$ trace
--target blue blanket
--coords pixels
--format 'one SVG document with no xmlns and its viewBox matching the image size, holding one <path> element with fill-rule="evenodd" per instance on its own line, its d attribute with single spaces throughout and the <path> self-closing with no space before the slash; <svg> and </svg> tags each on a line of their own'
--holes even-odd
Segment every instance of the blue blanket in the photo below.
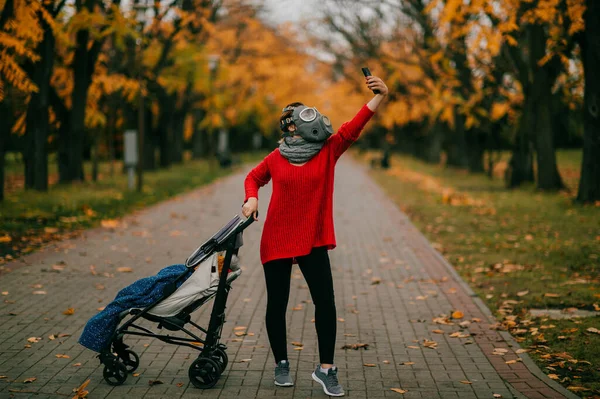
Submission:
<svg viewBox="0 0 600 399">
<path fill-rule="evenodd" d="M 193 273 L 193 269 L 191 270 L 187 269 L 185 265 L 177 264 L 162 269 L 157 275 L 148 277 L 138 280 L 120 291 L 112 302 L 88 321 L 78 342 L 87 348 L 97 352 L 110 349 L 110 342 L 113 334 L 120 322 L 119 315 L 122 311 L 134 308 L 143 308 L 151 304 L 162 297 L 164 288 L 183 273 L 189 271 L 188 275 L 177 283 L 178 287 Z"/>
</svg>

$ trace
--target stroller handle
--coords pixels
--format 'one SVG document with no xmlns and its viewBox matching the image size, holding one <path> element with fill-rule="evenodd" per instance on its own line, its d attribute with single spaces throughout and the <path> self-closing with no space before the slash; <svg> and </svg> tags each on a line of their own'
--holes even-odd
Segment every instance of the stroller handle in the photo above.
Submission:
<svg viewBox="0 0 600 399">
<path fill-rule="evenodd" d="M 247 219 L 247 220 L 242 223 L 238 228 L 238 232 L 242 232 L 244 230 L 249 226 L 255 221 L 253 215 L 255 214 L 251 214 Z M 257 216 L 258 218 L 258 211 L 255 212 Z"/>
</svg>

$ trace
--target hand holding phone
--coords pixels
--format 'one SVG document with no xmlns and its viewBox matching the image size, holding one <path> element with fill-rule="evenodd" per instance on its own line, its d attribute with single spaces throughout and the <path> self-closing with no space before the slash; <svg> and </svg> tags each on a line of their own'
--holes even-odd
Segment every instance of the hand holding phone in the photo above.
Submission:
<svg viewBox="0 0 600 399">
<path fill-rule="evenodd" d="M 372 76 L 371 72 L 370 72 L 369 68 L 365 67 L 361 68 L 361 69 L 365 77 Z M 376 94 L 380 94 L 380 91 L 378 90 L 373 90 L 373 93 Z"/>
</svg>

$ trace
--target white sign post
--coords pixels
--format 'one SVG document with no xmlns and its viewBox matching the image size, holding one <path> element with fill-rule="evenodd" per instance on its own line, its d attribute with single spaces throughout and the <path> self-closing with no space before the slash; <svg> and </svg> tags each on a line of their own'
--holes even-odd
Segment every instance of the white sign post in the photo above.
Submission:
<svg viewBox="0 0 600 399">
<path fill-rule="evenodd" d="M 137 138 L 137 130 L 127 130 L 124 134 L 124 164 L 127 169 L 128 181 L 128 187 L 130 190 L 134 190 L 135 176 L 135 169 L 137 165 L 138 161 Z"/>
</svg>

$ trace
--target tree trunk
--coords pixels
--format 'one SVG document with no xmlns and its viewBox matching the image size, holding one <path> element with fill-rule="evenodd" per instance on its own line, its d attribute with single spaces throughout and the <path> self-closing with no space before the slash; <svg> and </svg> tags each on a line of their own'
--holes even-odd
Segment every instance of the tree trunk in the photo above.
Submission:
<svg viewBox="0 0 600 399">
<path fill-rule="evenodd" d="M 460 115 L 455 109 L 455 130 L 450 132 L 447 137 L 448 141 L 447 150 L 447 165 L 462 168 L 468 168 L 468 160 L 465 127 L 465 119 L 463 115 Z"/>
<path fill-rule="evenodd" d="M 600 201 L 600 78 L 596 70 L 600 64 L 600 24 L 596 21 L 600 21 L 600 3 L 595 0 L 586 0 L 585 25 L 586 26 L 582 39 L 582 56 L 584 71 L 585 86 L 584 93 L 584 134 L 582 167 L 577 202 L 591 202 Z"/>
<path fill-rule="evenodd" d="M 153 126 L 153 118 L 152 111 L 150 106 L 149 101 L 146 101 L 147 106 L 146 107 L 144 115 L 145 115 L 145 120 L 144 127 L 145 125 L 144 146 L 144 161 L 143 165 L 145 170 L 154 170 L 157 168 L 156 159 L 156 146 L 157 140 L 156 136 L 157 132 Z"/>
<path fill-rule="evenodd" d="M 12 112 L 10 105 L 10 100 L 6 97 L 3 102 L 0 103 L 0 120 L 4 122 L 0 126 L 0 203 L 4 198 L 5 174 L 5 153 L 6 145 L 10 132 L 11 127 L 13 123 Z"/>
<path fill-rule="evenodd" d="M 171 126 L 171 130 L 173 133 L 172 137 L 173 141 L 171 148 L 172 148 L 172 152 L 171 157 L 172 163 L 179 164 L 183 162 L 184 143 L 185 115 L 181 112 L 176 112 L 172 120 Z"/>
<path fill-rule="evenodd" d="M 553 69 L 553 60 L 542 66 L 537 65 L 540 59 L 544 56 L 546 43 L 546 36 L 542 26 L 535 25 L 530 27 L 530 63 L 533 68 L 533 80 L 529 94 L 533 104 L 533 111 L 536 153 L 537 153 L 537 188 L 544 190 L 558 190 L 564 188 L 557 166 L 554 142 L 554 131 L 552 121 L 552 96 L 551 89 L 554 83 L 556 73 Z"/>
<path fill-rule="evenodd" d="M 172 136 L 172 125 L 171 120 L 173 115 L 175 99 L 165 93 L 164 96 L 159 96 L 159 117 L 157 127 L 157 133 L 159 149 L 160 153 L 159 158 L 159 166 L 162 168 L 167 168 L 171 165 L 172 161 L 171 157 L 172 151 L 171 147 L 173 143 Z"/>
<path fill-rule="evenodd" d="M 193 111 L 193 126 L 194 132 L 192 138 L 192 159 L 199 159 L 203 158 L 206 154 L 206 148 L 204 144 L 204 139 L 202 136 L 206 133 L 198 127 L 199 123 L 203 120 L 205 114 L 204 109 L 198 108 Z"/>
<path fill-rule="evenodd" d="M 429 163 L 436 164 L 440 164 L 441 154 L 444 138 L 444 131 L 443 126 L 438 123 L 434 125 L 432 129 L 429 132 L 427 138 L 427 144 L 425 149 L 424 160 Z"/>
<path fill-rule="evenodd" d="M 91 150 L 92 172 L 92 181 L 97 182 L 98 178 L 98 166 L 99 161 L 98 152 L 98 140 L 96 136 L 94 135 L 92 139 Z"/>
<path fill-rule="evenodd" d="M 85 128 L 85 112 L 87 100 L 88 86 L 88 46 L 89 32 L 86 30 L 79 30 L 76 35 L 76 46 L 73 64 L 73 69 L 74 85 L 72 95 L 69 129 L 67 133 L 67 137 L 63 137 L 68 148 L 66 153 L 68 161 L 68 167 L 65 171 L 66 175 L 60 177 L 61 182 L 67 182 L 80 180 L 84 180 L 83 163 L 83 151 Z"/>
<path fill-rule="evenodd" d="M 472 129 L 468 133 L 467 150 L 468 162 L 468 166 L 469 172 L 474 173 L 484 173 L 484 165 L 483 160 L 485 149 L 485 136 L 482 132 Z"/>
<path fill-rule="evenodd" d="M 33 66 L 31 76 L 39 91 L 31 94 L 26 117 L 26 130 L 25 167 L 25 187 L 41 191 L 48 191 L 48 146 L 50 91 L 50 82 L 53 67 L 55 40 L 51 29 L 40 14 L 39 18 L 44 30 L 44 36 L 36 51 L 42 58 Z"/>
</svg>

